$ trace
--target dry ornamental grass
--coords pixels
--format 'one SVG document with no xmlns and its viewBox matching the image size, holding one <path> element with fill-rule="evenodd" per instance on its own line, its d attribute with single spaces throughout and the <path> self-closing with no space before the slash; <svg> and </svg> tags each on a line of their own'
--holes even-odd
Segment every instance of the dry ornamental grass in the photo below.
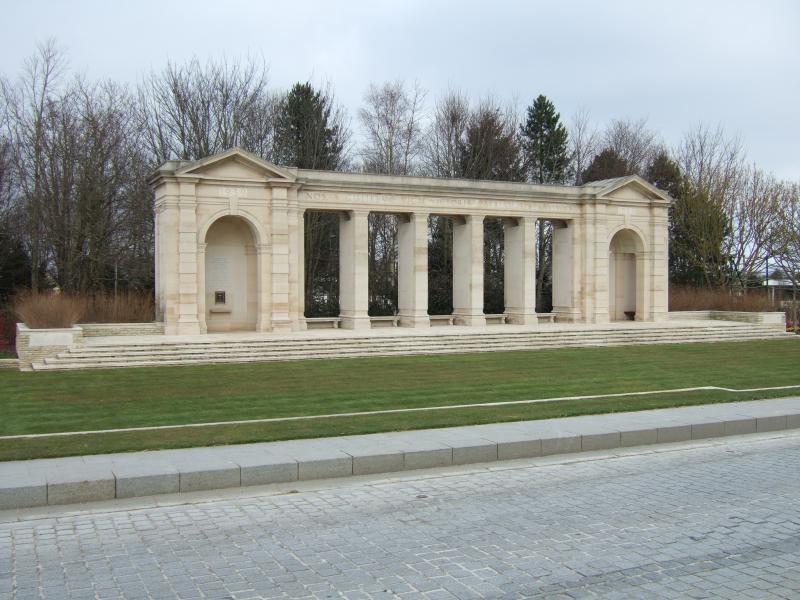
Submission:
<svg viewBox="0 0 800 600">
<path fill-rule="evenodd" d="M 17 294 L 13 303 L 13 311 L 16 318 L 31 328 L 67 328 L 79 323 L 117 323 L 150 322 L 154 321 L 155 311 L 153 297 L 149 292 L 124 292 L 116 295 L 103 293 L 88 295 L 78 295 L 49 291 L 36 291 L 25 290 Z"/>
</svg>

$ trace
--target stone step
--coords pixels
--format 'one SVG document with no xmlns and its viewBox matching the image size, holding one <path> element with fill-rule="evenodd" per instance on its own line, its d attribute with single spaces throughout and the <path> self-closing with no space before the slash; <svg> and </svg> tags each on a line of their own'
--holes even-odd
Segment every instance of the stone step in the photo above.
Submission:
<svg viewBox="0 0 800 600">
<path fill-rule="evenodd" d="M 131 345 L 123 347 L 126 353 L 145 353 L 161 351 L 177 350 L 184 352 L 215 350 L 226 348 L 251 349 L 292 349 L 300 345 L 306 348 L 319 348 L 330 347 L 337 348 L 367 346 L 431 344 L 482 344 L 512 341 L 533 343 L 550 340 L 586 339 L 600 337 L 655 337 L 666 336 L 677 340 L 686 335 L 700 335 L 736 337 L 746 334 L 781 334 L 769 326 L 760 328 L 745 328 L 732 331 L 709 328 L 661 329 L 630 331 L 611 330 L 583 332 L 572 332 L 568 335 L 556 332 L 538 333 L 518 333 L 499 335 L 441 336 L 412 335 L 385 337 L 374 337 L 278 340 L 249 340 L 210 342 L 165 342 Z M 69 354 L 102 354 L 110 351 L 119 352 L 122 347 L 117 344 L 87 346 L 71 349 Z"/>
<path fill-rule="evenodd" d="M 495 338 L 555 336 L 560 338 L 575 337 L 583 337 L 590 334 L 615 334 L 638 335 L 644 333 L 662 332 L 673 334 L 684 332 L 718 332 L 722 328 L 713 326 L 691 326 L 689 327 L 669 327 L 625 329 L 616 328 L 583 330 L 578 329 L 554 331 L 488 331 L 484 333 L 462 333 L 434 334 L 422 333 L 372 336 L 366 335 L 357 335 L 314 338 L 315 337 L 296 338 L 223 340 L 217 339 L 182 341 L 163 340 L 158 342 L 133 340 L 126 343 L 129 348 L 176 345 L 182 347 L 196 346 L 201 347 L 248 344 L 271 345 L 295 344 L 299 342 L 309 345 L 332 343 L 370 343 L 376 341 L 389 342 L 413 339 L 452 339 L 460 341 L 468 339 L 483 340 Z M 761 330 L 771 332 L 776 330 L 774 326 L 763 325 L 727 324 L 723 329 L 732 331 Z M 116 343 L 94 343 L 87 348 L 95 349 L 104 348 L 118 348 L 121 344 Z M 503 326 L 492 326 L 491 329 L 501 329 Z"/>
<path fill-rule="evenodd" d="M 331 348 L 321 352 L 317 349 L 299 349 L 295 352 L 259 353 L 248 351 L 193 353 L 175 353 L 164 356 L 140 354 L 135 356 L 122 352 L 100 356 L 83 356 L 78 352 L 46 359 L 44 363 L 34 363 L 33 370 L 60 370 L 86 368 L 114 368 L 121 367 L 275 361 L 306 360 L 333 358 L 352 358 L 374 356 L 449 354 L 476 352 L 507 351 L 570 347 L 614 346 L 725 341 L 784 338 L 791 335 L 773 331 L 768 334 L 757 332 L 739 332 L 735 335 L 699 336 L 683 336 L 678 339 L 672 336 L 644 339 L 640 338 L 610 339 L 596 336 L 590 339 L 554 341 L 535 345 L 517 344 L 445 345 L 420 344 L 413 347 L 398 347 L 391 345 L 355 349 Z"/>
</svg>

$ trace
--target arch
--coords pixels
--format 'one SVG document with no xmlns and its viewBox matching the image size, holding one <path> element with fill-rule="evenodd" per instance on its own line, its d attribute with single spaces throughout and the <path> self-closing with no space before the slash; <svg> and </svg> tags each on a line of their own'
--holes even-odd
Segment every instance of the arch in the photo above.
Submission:
<svg viewBox="0 0 800 600">
<path fill-rule="evenodd" d="M 220 219 L 226 216 L 238 217 L 247 222 L 251 229 L 251 232 L 254 236 L 254 244 L 257 245 L 269 243 L 266 233 L 258 219 L 246 211 L 226 208 L 215 213 L 208 218 L 203 226 L 198 229 L 198 244 L 204 244 L 207 236 L 208 230 Z"/>
<path fill-rule="evenodd" d="M 620 227 L 612 235 L 609 241 L 609 320 L 643 320 L 645 316 L 644 295 L 644 286 L 645 278 L 643 261 L 645 246 L 641 234 L 632 227 Z"/>
<path fill-rule="evenodd" d="M 202 260 L 198 261 L 202 270 L 203 296 L 200 306 L 206 331 L 212 332 L 246 330 L 253 331 L 257 329 L 259 310 L 259 255 L 257 251 L 258 234 L 249 220 L 241 215 L 225 214 L 209 222 L 203 230 L 202 246 L 204 250 Z"/>
</svg>

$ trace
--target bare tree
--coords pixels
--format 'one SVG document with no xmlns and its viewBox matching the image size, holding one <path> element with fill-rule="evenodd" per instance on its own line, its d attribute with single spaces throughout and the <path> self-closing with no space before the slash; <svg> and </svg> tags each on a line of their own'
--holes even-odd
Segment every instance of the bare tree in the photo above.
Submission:
<svg viewBox="0 0 800 600">
<path fill-rule="evenodd" d="M 737 187 L 737 193 L 729 204 L 729 209 L 726 215 L 729 220 L 728 233 L 723 247 L 730 266 L 730 274 L 743 289 L 747 287 L 748 277 L 762 270 L 768 257 L 770 238 L 780 214 L 780 201 L 784 194 L 783 185 L 772 176 L 753 166 L 744 172 L 741 185 Z"/>
<path fill-rule="evenodd" d="M 744 153 L 739 137 L 729 137 L 721 126 L 711 129 L 701 123 L 685 133 L 676 153 L 676 157 L 682 173 L 691 186 L 708 194 L 709 199 L 724 206 L 729 205 L 741 186 L 744 161 Z"/>
<path fill-rule="evenodd" d="M 271 157 L 275 100 L 267 88 L 268 69 L 265 63 L 250 59 L 245 63 L 221 61 L 202 64 L 195 58 L 183 66 L 170 63 L 160 72 L 152 72 L 139 86 L 139 114 L 149 150 L 157 163 L 170 159 L 194 160 L 238 146 L 267 158 Z"/>
<path fill-rule="evenodd" d="M 363 171 L 376 173 L 408 175 L 415 171 L 417 158 L 422 149 L 422 112 L 425 93 L 416 82 L 409 90 L 402 81 L 384 83 L 379 86 L 371 84 L 365 96 L 365 105 L 359 112 L 359 119 L 365 134 L 366 142 L 360 151 Z"/>
<path fill-rule="evenodd" d="M 646 119 L 642 118 L 638 120 L 622 119 L 613 120 L 604 132 L 603 139 L 603 148 L 612 150 L 626 162 L 631 173 L 643 175 L 651 162 L 663 149 L 663 145 L 660 141 L 657 133 L 649 128 Z"/>
<path fill-rule="evenodd" d="M 568 129 L 569 135 L 571 166 L 572 178 L 575 185 L 582 185 L 582 173 L 587 169 L 593 158 L 599 152 L 600 140 L 597 130 L 592 126 L 589 111 L 582 108 L 573 113 Z"/>
<path fill-rule="evenodd" d="M 6 112 L 4 122 L 6 135 L 12 147 L 14 183 L 18 196 L 19 210 L 17 214 L 30 260 L 30 284 L 35 291 L 40 285 L 40 274 L 43 270 L 46 260 L 41 214 L 43 209 L 42 176 L 44 161 L 44 141 L 48 104 L 51 95 L 57 92 L 66 64 L 66 57 L 52 38 L 38 47 L 37 52 L 25 61 L 21 77 L 14 83 L 3 81 L 2 90 Z"/>
<path fill-rule="evenodd" d="M 422 169 L 424 173 L 431 176 L 451 178 L 462 176 L 461 150 L 470 116 L 469 102 L 465 94 L 458 90 L 450 90 L 441 99 L 436 102 L 433 118 L 425 136 L 422 164 Z"/>
<path fill-rule="evenodd" d="M 798 319 L 798 288 L 800 288 L 800 184 L 790 184 L 786 183 L 781 186 L 779 195 L 777 199 L 778 217 L 774 220 L 769 239 L 769 253 L 772 258 L 784 272 L 785 276 L 792 282 L 793 293 L 792 310 L 792 321 L 796 333 L 800 332 L 797 328 L 799 324 Z"/>
</svg>

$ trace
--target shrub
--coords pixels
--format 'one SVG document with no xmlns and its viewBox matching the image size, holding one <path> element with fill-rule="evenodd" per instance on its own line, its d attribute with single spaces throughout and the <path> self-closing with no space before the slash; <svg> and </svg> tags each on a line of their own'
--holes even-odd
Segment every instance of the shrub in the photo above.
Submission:
<svg viewBox="0 0 800 600">
<path fill-rule="evenodd" d="M 155 308 L 153 295 L 149 292 L 142 292 L 129 291 L 116 294 L 98 293 L 87 296 L 86 301 L 86 309 L 82 315 L 80 322 L 85 323 L 132 323 L 151 322 L 155 320 Z"/>
<path fill-rule="evenodd" d="M 669 296 L 669 311 L 678 311 L 709 310 L 755 312 L 766 312 L 780 310 L 767 295 L 765 290 L 757 289 L 744 293 L 738 290 L 731 290 L 727 288 L 705 288 L 685 286 L 671 286 Z"/>
<path fill-rule="evenodd" d="M 24 290 L 16 294 L 13 303 L 13 310 L 15 317 L 31 328 L 66 328 L 71 327 L 79 321 L 85 309 L 86 304 L 83 298 L 64 293 L 49 291 L 40 291 Z"/>
</svg>

